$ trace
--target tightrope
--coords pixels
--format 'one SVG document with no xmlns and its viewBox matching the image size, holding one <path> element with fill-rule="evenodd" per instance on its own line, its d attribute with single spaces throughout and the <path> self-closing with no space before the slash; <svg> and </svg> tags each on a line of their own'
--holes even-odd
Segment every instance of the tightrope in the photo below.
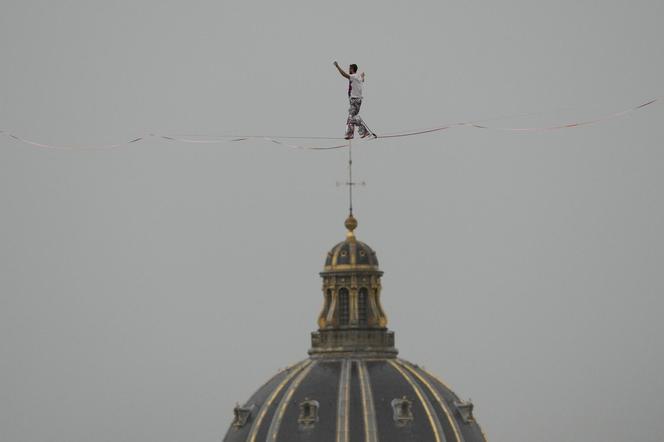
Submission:
<svg viewBox="0 0 664 442">
<path fill-rule="evenodd" d="M 348 141 L 340 137 L 312 136 L 236 135 L 220 135 L 210 136 L 199 134 L 180 135 L 150 134 L 135 137 L 126 141 L 113 144 L 106 144 L 79 146 L 50 144 L 35 141 L 5 130 L 0 130 L 0 134 L 4 135 L 18 142 L 41 148 L 72 150 L 102 150 L 119 148 L 153 139 L 190 144 L 206 144 L 239 143 L 252 140 L 264 141 L 293 149 L 319 151 L 340 149 L 348 146 Z M 516 117 L 512 116 L 497 117 L 481 120 L 469 121 L 443 125 L 417 130 L 410 130 L 381 134 L 374 137 L 367 137 L 358 141 L 363 142 L 384 139 L 407 137 L 445 131 L 454 128 L 463 127 L 510 132 L 540 132 L 567 129 L 591 125 L 621 117 L 663 100 L 661 96 L 621 111 L 586 120 L 577 121 L 564 124 L 535 127 L 495 127 L 483 124 L 488 121 L 502 120 Z M 334 144 L 317 146 L 297 144 L 286 140 L 299 140 L 338 141 Z M 536 115 L 532 114 L 522 114 L 517 117 Z"/>
</svg>

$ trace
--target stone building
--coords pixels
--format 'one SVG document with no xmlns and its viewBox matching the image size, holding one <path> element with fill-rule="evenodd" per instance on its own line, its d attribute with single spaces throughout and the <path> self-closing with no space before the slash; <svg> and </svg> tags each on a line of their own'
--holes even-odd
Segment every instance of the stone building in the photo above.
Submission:
<svg viewBox="0 0 664 442">
<path fill-rule="evenodd" d="M 460 398 L 438 378 L 417 365 L 397 357 L 393 332 L 387 329 L 387 318 L 381 304 L 381 272 L 376 254 L 368 245 L 355 238 L 356 221 L 352 214 L 344 221 L 347 230 L 346 239 L 329 250 L 322 273 L 324 305 L 318 319 L 318 330 L 312 333 L 309 357 L 278 373 L 255 392 L 248 401 L 235 407 L 233 419 L 224 442 L 411 442 L 485 442 L 485 437 L 473 415 L 473 404 Z"/>
</svg>

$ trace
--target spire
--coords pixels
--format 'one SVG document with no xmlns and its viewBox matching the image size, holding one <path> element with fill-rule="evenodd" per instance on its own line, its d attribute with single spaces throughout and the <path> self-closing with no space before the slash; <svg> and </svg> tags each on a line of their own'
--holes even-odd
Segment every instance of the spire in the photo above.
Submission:
<svg viewBox="0 0 664 442">
<path fill-rule="evenodd" d="M 353 203 L 352 196 L 353 198 L 352 191 L 354 184 L 352 177 L 352 142 L 353 141 L 349 140 L 348 151 L 348 172 L 349 178 L 348 177 L 349 198 L 349 218 L 353 218 Z"/>
<path fill-rule="evenodd" d="M 360 182 L 353 181 L 352 164 L 353 166 L 352 153 L 352 144 L 349 140 L 348 149 L 348 176 L 347 180 L 344 184 L 348 187 L 348 192 L 349 214 L 345 222 L 345 225 L 348 231 L 346 236 L 349 238 L 354 238 L 354 230 L 357 226 L 357 221 L 353 215 L 353 188 L 358 185 L 363 186 L 367 184 L 364 181 Z M 337 182 L 337 186 L 342 183 Z"/>
<path fill-rule="evenodd" d="M 323 292 L 324 304 L 318 319 L 318 330 L 312 333 L 312 346 L 309 353 L 314 357 L 320 358 L 347 355 L 393 358 L 398 353 L 394 346 L 394 333 L 387 329 L 387 319 L 380 301 L 382 275 L 376 254 L 368 245 L 356 239 L 354 232 L 358 225 L 358 220 L 350 212 L 344 223 L 347 230 L 346 239 L 333 247 L 327 256 L 323 270 L 320 274 L 323 279 Z"/>
<path fill-rule="evenodd" d="M 359 224 L 353 213 L 353 186 L 364 184 L 353 181 L 352 164 L 352 145 L 349 140 L 348 149 L 348 177 L 345 183 L 348 187 L 349 211 L 344 223 L 346 230 L 346 239 L 336 245 L 328 252 L 324 267 L 320 275 L 323 279 L 323 292 L 324 304 L 318 318 L 319 329 L 312 333 L 312 346 L 309 352 L 312 357 L 322 358 L 346 355 L 394 358 L 397 353 L 394 343 L 394 333 L 386 328 L 387 320 L 380 301 L 382 272 L 375 252 L 366 244 L 356 239 L 355 230 Z"/>
</svg>

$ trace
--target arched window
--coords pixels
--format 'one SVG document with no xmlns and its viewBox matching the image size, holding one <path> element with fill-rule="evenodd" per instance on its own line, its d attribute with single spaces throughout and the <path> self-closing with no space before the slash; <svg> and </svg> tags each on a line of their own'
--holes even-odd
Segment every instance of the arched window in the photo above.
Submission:
<svg viewBox="0 0 664 442">
<path fill-rule="evenodd" d="M 470 400 L 466 401 L 455 401 L 454 404 L 462 418 L 465 423 L 469 423 L 474 422 L 473 410 L 474 406 L 472 402 Z"/>
<path fill-rule="evenodd" d="M 347 288 L 343 288 L 339 290 L 338 297 L 339 307 L 338 305 L 339 321 L 339 325 L 349 325 L 349 293 Z"/>
<path fill-rule="evenodd" d="M 368 290 L 365 288 L 360 288 L 358 296 L 358 318 L 360 325 L 368 325 Z"/>
<path fill-rule="evenodd" d="M 232 425 L 236 428 L 240 428 L 246 425 L 247 422 L 251 416 L 256 406 L 252 404 L 249 406 L 241 407 L 238 403 L 234 409 L 234 417 Z"/>
<path fill-rule="evenodd" d="M 396 398 L 391 401 L 391 403 L 393 410 L 393 418 L 395 422 L 398 426 L 404 426 L 413 421 L 412 401 L 408 400 L 406 396 L 404 396 L 400 399 Z"/>
<path fill-rule="evenodd" d="M 320 405 L 318 401 L 312 400 L 305 398 L 304 402 L 300 403 L 300 415 L 298 421 L 301 425 L 306 427 L 314 425 L 319 419 L 318 411 Z"/>
</svg>

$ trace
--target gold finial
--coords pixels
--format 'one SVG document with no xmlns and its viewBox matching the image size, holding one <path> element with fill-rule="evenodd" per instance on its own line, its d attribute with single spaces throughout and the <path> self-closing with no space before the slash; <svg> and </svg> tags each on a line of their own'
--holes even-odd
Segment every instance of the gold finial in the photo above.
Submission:
<svg viewBox="0 0 664 442">
<path fill-rule="evenodd" d="M 353 215 L 354 214 L 350 213 L 346 220 L 344 224 L 348 231 L 347 233 L 347 237 L 350 238 L 354 238 L 354 231 L 357 227 L 358 223 L 356 219 Z"/>
</svg>

